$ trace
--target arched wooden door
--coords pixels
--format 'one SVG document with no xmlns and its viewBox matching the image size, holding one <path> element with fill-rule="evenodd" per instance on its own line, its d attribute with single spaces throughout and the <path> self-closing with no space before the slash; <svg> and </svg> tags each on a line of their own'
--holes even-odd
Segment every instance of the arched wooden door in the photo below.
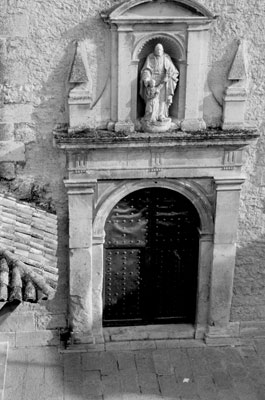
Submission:
<svg viewBox="0 0 265 400">
<path fill-rule="evenodd" d="M 198 257 L 198 236 L 199 218 L 197 212 L 191 202 L 184 196 L 171 190 L 162 188 L 149 188 L 136 191 L 123 198 L 114 208 L 106 221 L 104 296 L 103 325 L 108 326 L 137 325 L 187 322 L 194 323 L 196 304 Z"/>
</svg>

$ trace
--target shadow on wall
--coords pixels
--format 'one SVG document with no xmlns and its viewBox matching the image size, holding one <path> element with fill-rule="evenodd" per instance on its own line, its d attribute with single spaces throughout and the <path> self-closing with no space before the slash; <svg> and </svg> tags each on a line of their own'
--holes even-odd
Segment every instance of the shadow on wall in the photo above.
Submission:
<svg viewBox="0 0 265 400">
<path fill-rule="evenodd" d="M 265 235 L 258 239 L 237 248 L 236 263 L 234 282 L 234 289 L 231 313 L 231 320 L 234 321 L 265 321 L 265 270 L 264 265 L 265 243 Z"/>
<path fill-rule="evenodd" d="M 66 161 L 65 154 L 54 147 L 53 142 L 53 130 L 57 124 L 68 124 L 67 98 L 72 85 L 68 82 L 76 48 L 75 41 L 87 39 L 96 44 L 93 49 L 93 63 L 95 67 L 99 65 L 99 73 L 94 72 L 96 82 L 95 87 L 100 91 L 109 71 L 105 60 L 108 60 L 107 52 L 106 27 L 99 20 L 92 26 L 89 20 L 63 33 L 58 46 L 58 53 L 53 54 L 50 63 L 55 63 L 50 68 L 50 73 L 46 81 L 40 82 L 42 88 L 36 95 L 40 101 L 34 107 L 34 111 L 31 117 L 36 134 L 36 142 L 26 143 L 26 164 L 20 167 L 18 178 L 15 182 L 21 186 L 26 185 L 25 181 L 37 182 L 48 190 L 58 218 L 58 257 L 59 279 L 57 292 L 53 301 L 47 302 L 45 306 L 50 313 L 67 313 L 67 307 L 69 291 L 68 283 L 68 211 L 67 194 L 63 182 L 66 175 Z M 51 42 L 51 48 L 55 46 L 53 39 L 48 38 Z M 49 329 L 49 324 L 45 327 Z"/>
<path fill-rule="evenodd" d="M 205 97 L 204 102 L 204 119 L 207 125 L 213 127 L 220 127 L 222 122 L 223 102 L 223 96 L 226 88 L 229 82 L 227 78 L 232 63 L 236 54 L 238 47 L 238 42 L 236 39 L 231 42 L 224 48 L 222 57 L 214 62 L 207 76 L 206 93 L 208 92 L 208 96 Z"/>
</svg>

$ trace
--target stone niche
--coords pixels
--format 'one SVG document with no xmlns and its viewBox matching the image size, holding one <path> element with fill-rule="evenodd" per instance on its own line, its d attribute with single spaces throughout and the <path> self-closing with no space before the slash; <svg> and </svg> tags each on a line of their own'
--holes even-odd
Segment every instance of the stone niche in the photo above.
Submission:
<svg viewBox="0 0 265 400">
<path fill-rule="evenodd" d="M 134 130 L 136 122 L 143 116 L 143 107 L 139 93 L 139 75 L 145 59 L 153 50 L 157 43 L 161 43 L 179 71 L 179 82 L 170 111 L 170 115 L 174 121 L 181 121 L 181 125 L 184 130 L 198 130 L 206 127 L 203 118 L 203 108 L 204 86 L 208 62 L 208 53 L 209 27 L 214 17 L 206 8 L 193 1 L 135 1 L 126 2 L 110 13 L 102 15 L 104 19 L 111 27 L 111 52 L 112 56 L 111 65 L 111 120 L 115 122 L 115 130 L 124 130 L 127 126 Z"/>
<path fill-rule="evenodd" d="M 155 339 L 187 337 L 204 338 L 210 343 L 216 339 L 226 341 L 239 336 L 239 323 L 230 324 L 230 313 L 233 289 L 238 211 L 241 186 L 245 180 L 241 171 L 243 148 L 257 137 L 253 128 L 243 126 L 242 121 L 230 120 L 229 107 L 237 105 L 236 89 L 229 98 L 225 95 L 226 109 L 224 117 L 224 130 L 206 129 L 203 119 L 203 99 L 207 67 L 209 27 L 214 17 L 206 8 L 191 0 L 152 1 L 148 0 L 131 0 L 120 4 L 102 17 L 111 26 L 110 33 L 112 40 L 111 63 L 111 93 L 110 102 L 112 130 L 86 129 L 77 132 L 70 130 L 55 131 L 55 144 L 67 154 L 68 178 L 64 181 L 68 192 L 69 214 L 69 319 L 74 345 L 91 346 L 98 345 L 116 334 L 103 327 L 103 295 L 105 267 L 105 226 L 112 209 L 126 196 L 145 188 L 163 188 L 183 196 L 195 210 L 198 217 L 198 270 L 196 285 L 196 307 L 194 321 L 184 333 L 182 324 L 146 326 L 140 331 L 127 328 L 113 340 L 136 338 Z M 143 114 L 143 105 L 139 96 L 139 75 L 145 59 L 157 43 L 161 43 L 179 72 L 179 80 L 169 114 L 176 127 L 164 133 L 137 132 L 137 125 Z M 232 71 L 230 75 L 233 85 L 244 76 Z M 84 81 L 83 73 L 82 80 L 75 78 L 81 90 Z M 85 83 L 86 101 L 90 102 L 89 91 Z M 240 62 L 241 56 L 236 58 L 236 64 Z M 240 85 L 241 107 L 243 99 Z M 227 128 L 232 125 L 233 131 Z"/>
</svg>

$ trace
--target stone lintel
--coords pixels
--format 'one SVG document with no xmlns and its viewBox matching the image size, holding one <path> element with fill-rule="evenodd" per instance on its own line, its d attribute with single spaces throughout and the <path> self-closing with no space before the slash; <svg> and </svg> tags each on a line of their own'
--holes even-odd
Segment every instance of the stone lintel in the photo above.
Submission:
<svg viewBox="0 0 265 400">
<path fill-rule="evenodd" d="M 160 24 L 158 25 L 165 24 L 185 24 L 189 25 L 191 30 L 202 30 L 209 29 L 213 18 L 199 17 L 179 17 L 173 16 L 171 17 L 154 17 L 156 18 L 149 17 L 133 18 L 135 19 L 130 18 L 126 18 L 118 19 L 118 18 L 105 21 L 106 22 L 120 26 L 124 25 L 128 26 L 136 24 Z"/>
</svg>

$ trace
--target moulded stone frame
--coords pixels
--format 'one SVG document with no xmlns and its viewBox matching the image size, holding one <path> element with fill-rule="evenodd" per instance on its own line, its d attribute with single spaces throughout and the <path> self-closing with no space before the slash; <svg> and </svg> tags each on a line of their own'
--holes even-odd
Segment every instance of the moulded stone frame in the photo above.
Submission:
<svg viewBox="0 0 265 400">
<path fill-rule="evenodd" d="M 184 75 L 180 79 L 181 84 L 180 97 L 182 104 L 178 104 L 179 111 L 179 117 L 182 121 L 182 130 L 203 130 L 206 126 L 203 120 L 203 111 L 204 89 L 208 64 L 209 28 L 214 16 L 211 12 L 195 1 L 189 0 L 172 0 L 172 2 L 194 11 L 194 15 L 188 16 L 173 15 L 160 17 L 149 16 L 137 17 L 124 14 L 129 12 L 133 8 L 146 4 L 151 4 L 152 0 L 131 0 L 119 6 L 113 11 L 108 14 L 102 14 L 103 19 L 111 25 L 111 55 L 111 120 L 118 124 L 135 124 L 137 120 L 136 106 L 137 100 L 138 56 L 140 44 L 150 40 L 150 37 L 170 37 L 182 51 L 184 57 L 179 61 L 181 66 L 180 76 Z M 180 46 L 176 35 L 181 32 L 185 37 L 184 49 Z M 166 1 L 163 6 L 167 7 Z"/>
<path fill-rule="evenodd" d="M 133 191 L 150 186 L 163 187 L 179 192 L 188 198 L 197 209 L 201 220 L 197 305 L 195 334 L 196 338 L 205 337 L 208 342 L 224 339 L 239 335 L 238 324 L 230 324 L 230 315 L 233 287 L 237 225 L 240 192 L 244 177 L 241 172 L 242 148 L 258 136 L 252 130 L 239 133 L 226 133 L 219 136 L 210 131 L 198 134 L 183 133 L 166 136 L 139 134 L 134 133 L 126 136 L 115 135 L 115 140 L 105 132 L 102 138 L 95 137 L 93 141 L 84 131 L 83 137 L 79 138 L 58 135 L 56 139 L 59 147 L 68 152 L 68 178 L 65 182 L 68 193 L 69 215 L 69 239 L 70 261 L 69 278 L 70 282 L 69 301 L 69 320 L 75 344 L 84 343 L 102 342 L 102 311 L 104 228 L 105 222 L 111 210 L 122 197 Z M 207 188 L 200 184 L 200 179 L 208 181 Z M 208 195 L 212 199 L 209 204 Z"/>
<path fill-rule="evenodd" d="M 104 182 L 105 190 L 97 200 L 97 193 L 101 181 L 85 179 L 66 180 L 65 184 L 68 190 L 70 223 L 69 228 L 70 240 L 69 244 L 70 252 L 70 323 L 75 343 L 100 343 L 104 342 L 102 325 L 103 305 L 103 299 L 105 222 L 113 207 L 126 195 L 135 191 L 149 187 L 161 187 L 178 192 L 191 201 L 198 213 L 201 223 L 199 243 L 198 270 L 197 303 L 195 327 L 195 338 L 205 338 L 209 341 L 222 337 L 237 336 L 237 324 L 230 325 L 230 313 L 232 297 L 238 211 L 241 186 L 244 181 L 243 177 L 226 172 L 226 177 L 212 177 L 215 183 L 216 203 L 215 210 L 203 190 L 193 178 L 160 179 L 151 178 L 121 180 L 118 186 L 111 179 Z M 77 228 L 82 220 L 82 230 Z"/>
<path fill-rule="evenodd" d="M 105 193 L 104 199 L 99 203 L 95 211 L 95 217 L 93 225 L 93 240 L 92 257 L 93 273 L 92 282 L 93 291 L 92 295 L 93 313 L 92 320 L 94 321 L 93 326 L 93 335 L 97 341 L 101 341 L 103 336 L 102 326 L 103 304 L 102 296 L 104 276 L 104 257 L 105 223 L 109 214 L 115 205 L 124 197 L 129 194 L 141 189 L 153 187 L 162 187 L 179 193 L 186 197 L 194 206 L 197 211 L 201 223 L 199 241 L 198 274 L 197 305 L 195 327 L 196 337 L 203 337 L 207 328 L 209 306 L 207 299 L 209 296 L 209 284 L 213 245 L 213 225 L 212 206 L 203 192 L 192 181 L 178 180 L 155 180 L 146 179 L 135 181 L 122 181 L 118 188 L 113 189 L 111 182 L 108 190 Z"/>
</svg>

